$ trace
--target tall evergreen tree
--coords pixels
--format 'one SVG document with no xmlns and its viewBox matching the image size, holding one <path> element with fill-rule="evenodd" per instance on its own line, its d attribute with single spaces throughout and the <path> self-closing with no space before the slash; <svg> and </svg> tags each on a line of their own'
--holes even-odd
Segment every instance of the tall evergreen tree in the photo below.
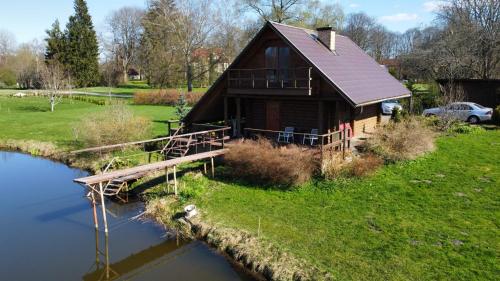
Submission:
<svg viewBox="0 0 500 281">
<path fill-rule="evenodd" d="M 52 24 L 52 28 L 46 31 L 47 35 L 46 42 L 45 59 L 46 63 L 52 61 L 56 61 L 60 63 L 64 62 L 64 48 L 65 42 L 64 33 L 61 31 L 59 21 L 57 20 Z"/>
<path fill-rule="evenodd" d="M 66 43 L 64 58 L 64 63 L 69 70 L 76 87 L 84 87 L 94 85 L 98 82 L 99 78 L 98 65 L 98 56 L 99 54 L 97 38 L 88 10 L 87 5 L 85 0 L 75 0 L 74 4 L 75 14 L 70 16 L 65 35 Z"/>
</svg>

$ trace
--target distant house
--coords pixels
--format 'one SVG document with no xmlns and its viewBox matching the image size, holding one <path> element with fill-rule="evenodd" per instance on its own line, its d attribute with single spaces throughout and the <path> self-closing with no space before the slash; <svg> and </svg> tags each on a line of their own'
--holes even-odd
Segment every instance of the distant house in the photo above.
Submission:
<svg viewBox="0 0 500 281">
<path fill-rule="evenodd" d="M 500 79 L 459 79 L 451 81 L 446 79 L 437 80 L 437 81 L 442 91 L 447 88 L 452 84 L 463 92 L 465 101 L 474 102 L 484 106 L 494 108 L 500 104 Z"/>
<path fill-rule="evenodd" d="M 128 79 L 131 80 L 141 80 L 141 74 L 136 69 L 132 68 L 130 68 L 127 73 L 128 75 Z"/>
<path fill-rule="evenodd" d="M 373 59 L 347 37 L 336 34 L 331 28 L 321 28 L 315 31 L 272 22 L 267 22 L 257 34 L 185 117 L 185 124 L 220 121 L 224 120 L 227 125 L 231 124 L 241 133 L 247 128 L 281 131 L 286 127 L 294 127 L 295 131 L 308 133 L 313 129 L 318 129 L 319 133 L 346 128 L 356 135 L 373 130 L 379 121 L 380 105 L 383 100 L 410 97 L 410 92 Z"/>
<path fill-rule="evenodd" d="M 193 74 L 196 83 L 197 81 L 200 87 L 205 87 L 210 84 L 214 82 L 229 66 L 229 62 L 225 59 L 223 50 L 219 48 L 199 48 L 194 51 L 192 57 Z"/>
</svg>

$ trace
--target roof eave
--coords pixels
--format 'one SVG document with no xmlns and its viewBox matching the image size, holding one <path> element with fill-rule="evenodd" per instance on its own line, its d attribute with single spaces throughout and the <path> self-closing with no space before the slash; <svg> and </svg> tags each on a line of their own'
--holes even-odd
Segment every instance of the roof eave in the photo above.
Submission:
<svg viewBox="0 0 500 281">
<path fill-rule="evenodd" d="M 411 93 L 408 93 L 403 95 L 391 97 L 380 99 L 370 101 L 357 104 L 353 107 L 360 107 L 374 104 L 382 102 L 388 100 L 404 98 L 411 97 Z"/>
</svg>

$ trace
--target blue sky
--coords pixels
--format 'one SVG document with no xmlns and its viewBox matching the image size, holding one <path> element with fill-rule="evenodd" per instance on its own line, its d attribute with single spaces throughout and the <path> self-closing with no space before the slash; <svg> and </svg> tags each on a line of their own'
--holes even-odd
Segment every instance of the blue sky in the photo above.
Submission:
<svg viewBox="0 0 500 281">
<path fill-rule="evenodd" d="M 27 42 L 35 38 L 40 40 L 44 38 L 46 31 L 57 17 L 64 26 L 70 14 L 73 12 L 73 0 L 0 0 L 1 4 L 0 15 L 0 29 L 5 29 L 14 34 L 18 43 Z M 409 28 L 417 26 L 423 26 L 429 24 L 433 18 L 433 9 L 437 1 L 425 0 L 386 0 L 382 1 L 368 0 L 339 0 L 338 2 L 342 5 L 346 14 L 353 12 L 363 11 L 376 18 L 381 23 L 391 30 L 402 32 Z M 145 7 L 146 0 L 87 0 L 90 12 L 93 18 L 94 24 L 98 32 L 104 30 L 104 25 L 106 17 L 110 12 L 124 6 L 132 6 Z M 329 2 L 334 0 L 324 0 L 322 1 Z"/>
</svg>

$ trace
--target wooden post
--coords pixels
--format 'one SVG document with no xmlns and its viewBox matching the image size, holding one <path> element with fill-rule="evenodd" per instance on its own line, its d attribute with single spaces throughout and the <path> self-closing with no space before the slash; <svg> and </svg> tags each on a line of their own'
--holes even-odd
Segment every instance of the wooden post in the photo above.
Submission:
<svg viewBox="0 0 500 281">
<path fill-rule="evenodd" d="M 236 121 L 237 119 L 236 126 L 236 136 L 238 137 L 240 136 L 240 132 L 241 124 L 240 126 L 241 114 L 241 100 L 240 98 L 236 98 Z"/>
<path fill-rule="evenodd" d="M 106 231 L 105 238 L 105 254 L 106 272 L 106 280 L 109 280 L 110 274 L 110 270 L 109 253 L 109 245 L 108 234 Z"/>
<path fill-rule="evenodd" d="M 173 166 L 174 172 L 174 193 L 176 197 L 177 195 L 177 184 L 176 169 L 176 165 Z"/>
<path fill-rule="evenodd" d="M 96 203 L 94 193 L 94 191 L 91 191 L 91 195 L 93 208 L 93 213 L 95 229 L 97 230 L 98 228 L 98 220 L 97 216 Z"/>
<path fill-rule="evenodd" d="M 214 159 L 215 158 L 211 157 L 211 168 L 212 178 L 214 178 L 214 173 L 215 175 L 214 168 Z"/>
<path fill-rule="evenodd" d="M 343 135 L 343 139 L 342 152 L 342 156 L 344 160 L 345 158 L 346 142 L 346 133 L 347 129 L 345 125 L 344 124 Z"/>
<path fill-rule="evenodd" d="M 204 167 L 204 173 L 206 176 L 207 172 L 207 163 L 205 162 L 203 163 Z"/>
<path fill-rule="evenodd" d="M 320 134 L 323 134 L 324 125 L 323 127 L 324 119 L 324 102 L 322 101 L 318 101 L 318 129 Z"/>
<path fill-rule="evenodd" d="M 169 192 L 169 174 L 168 167 L 166 167 L 165 170 L 165 174 L 166 182 L 167 192 Z"/>
<path fill-rule="evenodd" d="M 104 193 L 102 183 L 101 181 L 99 184 L 101 202 L 102 210 L 103 219 L 104 223 L 105 231 L 106 235 L 108 233 L 108 229 L 106 213 L 105 206 L 104 197 Z"/>
<path fill-rule="evenodd" d="M 228 125 L 229 124 L 228 111 L 228 97 L 224 97 L 224 119 L 225 125 Z"/>
</svg>

